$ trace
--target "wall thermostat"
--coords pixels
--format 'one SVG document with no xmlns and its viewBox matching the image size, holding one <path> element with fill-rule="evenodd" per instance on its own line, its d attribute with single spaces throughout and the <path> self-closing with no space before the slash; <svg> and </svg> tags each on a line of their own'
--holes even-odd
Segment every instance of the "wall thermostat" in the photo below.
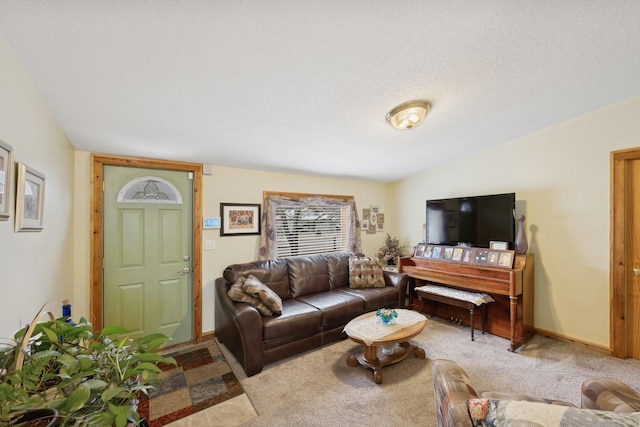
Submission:
<svg viewBox="0 0 640 427">
<path fill-rule="evenodd" d="M 216 217 L 212 218 L 204 218 L 203 223 L 203 228 L 206 229 L 219 229 L 220 227 L 220 217 Z"/>
</svg>

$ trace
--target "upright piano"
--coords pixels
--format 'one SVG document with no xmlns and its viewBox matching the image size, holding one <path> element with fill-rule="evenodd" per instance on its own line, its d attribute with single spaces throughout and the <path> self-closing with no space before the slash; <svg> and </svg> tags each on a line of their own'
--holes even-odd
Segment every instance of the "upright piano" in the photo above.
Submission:
<svg viewBox="0 0 640 427">
<path fill-rule="evenodd" d="M 418 308 L 417 299 L 414 294 L 414 287 L 428 283 L 432 283 L 469 291 L 489 293 L 495 301 L 486 305 L 485 331 L 510 340 L 509 350 L 513 352 L 534 335 L 533 309 L 534 261 L 532 254 L 516 254 L 512 268 L 506 268 L 474 264 L 470 264 L 416 257 L 404 257 L 399 260 L 398 271 L 406 274 L 410 277 L 409 294 L 409 303 L 414 309 Z M 435 315 L 447 319 L 453 318 L 466 319 L 468 315 L 462 308 L 443 304 L 436 304 Z"/>
</svg>

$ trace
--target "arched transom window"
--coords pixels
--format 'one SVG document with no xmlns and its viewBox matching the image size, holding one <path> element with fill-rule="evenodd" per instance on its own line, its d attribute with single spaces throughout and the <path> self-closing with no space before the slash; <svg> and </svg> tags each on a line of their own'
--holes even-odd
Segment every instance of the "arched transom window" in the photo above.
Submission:
<svg viewBox="0 0 640 427">
<path fill-rule="evenodd" d="M 126 183 L 119 192 L 117 198 L 117 203 L 154 203 L 179 204 L 183 203 L 182 197 L 178 189 L 170 182 L 162 178 L 150 176 L 135 178 Z"/>
</svg>

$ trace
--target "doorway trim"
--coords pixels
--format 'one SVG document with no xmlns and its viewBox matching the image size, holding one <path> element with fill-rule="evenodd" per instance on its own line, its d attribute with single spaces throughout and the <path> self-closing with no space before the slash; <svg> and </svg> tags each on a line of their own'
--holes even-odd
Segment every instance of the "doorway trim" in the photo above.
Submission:
<svg viewBox="0 0 640 427">
<path fill-rule="evenodd" d="M 629 256 L 627 240 L 631 232 L 628 216 L 630 202 L 629 197 L 630 181 L 630 161 L 640 159 L 640 148 L 629 149 L 611 152 L 610 158 L 611 164 L 611 184 L 610 192 L 611 196 L 610 245 L 610 344 L 612 352 L 612 356 L 620 358 L 628 358 L 628 352 L 626 314 L 625 310 L 626 304 L 626 288 L 629 271 L 627 267 Z"/>
<path fill-rule="evenodd" d="M 102 329 L 103 311 L 103 240 L 104 236 L 103 223 L 103 166 L 108 165 L 193 172 L 193 246 L 192 250 L 193 270 L 193 342 L 199 342 L 202 337 L 202 267 L 201 263 L 202 221 L 202 184 L 203 168 L 201 164 L 138 158 L 91 154 L 91 187 L 90 204 L 91 208 L 90 221 L 91 232 L 90 243 L 90 320 L 96 329 Z"/>
</svg>

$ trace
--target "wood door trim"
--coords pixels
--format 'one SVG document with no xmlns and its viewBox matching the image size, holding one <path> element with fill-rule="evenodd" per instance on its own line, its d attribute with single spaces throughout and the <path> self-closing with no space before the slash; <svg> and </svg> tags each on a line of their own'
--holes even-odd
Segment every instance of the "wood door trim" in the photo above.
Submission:
<svg viewBox="0 0 640 427">
<path fill-rule="evenodd" d="M 627 237 L 631 232 L 629 223 L 628 204 L 630 200 L 628 180 L 630 175 L 630 161 L 640 159 L 640 148 L 611 152 L 611 183 L 610 192 L 611 196 L 610 225 L 610 344 L 613 357 L 628 358 L 627 328 L 625 307 L 626 303 L 626 289 L 629 253 L 627 242 Z"/>
<path fill-rule="evenodd" d="M 195 342 L 200 342 L 202 335 L 202 265 L 201 261 L 202 233 L 202 204 L 203 200 L 202 191 L 203 168 L 201 164 L 128 157 L 91 154 L 91 185 L 90 206 L 91 210 L 90 221 L 91 232 L 90 241 L 91 254 L 90 259 L 90 320 L 96 329 L 102 328 L 103 310 L 103 240 L 104 236 L 103 227 L 103 166 L 107 165 L 183 171 L 193 172 L 193 239 L 192 243 L 193 279 L 193 338 Z"/>
</svg>

